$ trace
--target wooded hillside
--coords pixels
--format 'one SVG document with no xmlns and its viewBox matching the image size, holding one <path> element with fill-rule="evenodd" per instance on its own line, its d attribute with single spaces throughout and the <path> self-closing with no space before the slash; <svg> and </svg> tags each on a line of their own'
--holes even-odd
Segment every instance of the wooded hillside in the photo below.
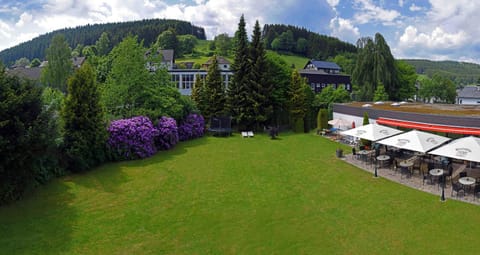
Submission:
<svg viewBox="0 0 480 255">
<path fill-rule="evenodd" d="M 403 60 L 411 65 L 415 67 L 417 74 L 424 74 L 431 78 L 435 72 L 453 81 L 457 85 L 465 85 L 469 84 L 478 83 L 480 76 L 480 65 L 471 63 L 451 61 L 433 61 L 427 60 L 409 59 Z"/>
<path fill-rule="evenodd" d="M 93 45 L 98 39 L 103 32 L 108 32 L 111 45 L 116 45 L 125 37 L 129 34 L 137 35 L 139 39 L 144 41 L 144 45 L 148 46 L 155 41 L 158 35 L 162 32 L 170 28 L 175 29 L 177 35 L 191 34 L 202 40 L 206 39 L 204 28 L 192 25 L 190 22 L 176 20 L 158 19 L 140 20 L 139 21 L 99 24 L 81 26 L 73 28 L 67 28 L 51 32 L 37 37 L 27 42 L 22 43 L 18 45 L 0 52 L 0 60 L 4 63 L 8 65 L 12 63 L 16 60 L 25 57 L 31 60 L 35 58 L 45 59 L 45 51 L 48 47 L 54 35 L 63 33 L 70 47 L 75 48 L 77 44 L 88 45 Z"/>
<path fill-rule="evenodd" d="M 356 53 L 357 49 L 355 45 L 342 41 L 337 38 L 319 34 L 310 31 L 304 28 L 300 28 L 295 26 L 278 24 L 265 24 L 263 31 L 263 35 L 265 42 L 266 48 L 280 52 L 289 52 L 301 55 L 307 57 L 307 58 L 323 60 L 333 57 L 340 53 L 347 52 Z"/>
</svg>

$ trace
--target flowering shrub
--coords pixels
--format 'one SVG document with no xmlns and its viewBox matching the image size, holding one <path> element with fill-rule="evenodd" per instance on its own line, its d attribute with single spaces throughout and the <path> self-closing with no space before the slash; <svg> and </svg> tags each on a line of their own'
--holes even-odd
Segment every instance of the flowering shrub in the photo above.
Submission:
<svg viewBox="0 0 480 255">
<path fill-rule="evenodd" d="M 171 148 L 177 144 L 179 140 L 177 123 L 176 123 L 175 119 L 168 117 L 161 117 L 158 122 L 157 127 L 157 135 L 155 139 L 155 143 L 158 149 L 167 150 Z"/>
<path fill-rule="evenodd" d="M 151 156 L 157 151 L 154 142 L 154 138 L 157 134 L 158 131 L 154 128 L 152 123 L 149 118 L 143 116 L 139 116 L 128 119 L 124 119 L 113 121 L 110 125 L 108 129 L 109 134 L 108 145 L 116 158 L 121 159 L 130 159 L 145 158 Z"/>
<path fill-rule="evenodd" d="M 184 121 L 178 128 L 178 132 L 180 141 L 184 141 L 199 137 L 202 137 L 204 134 L 205 124 L 203 116 L 202 116 L 198 114 L 189 114 Z"/>
</svg>

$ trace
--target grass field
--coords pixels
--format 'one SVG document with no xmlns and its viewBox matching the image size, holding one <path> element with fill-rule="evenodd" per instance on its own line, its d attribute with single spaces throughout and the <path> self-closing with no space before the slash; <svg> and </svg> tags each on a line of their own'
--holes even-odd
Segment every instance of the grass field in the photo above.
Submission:
<svg viewBox="0 0 480 255">
<path fill-rule="evenodd" d="M 281 134 L 279 140 L 271 140 L 266 136 L 257 134 L 254 138 L 243 138 L 239 135 L 227 138 L 207 137 L 179 144 L 172 151 L 162 151 L 149 159 L 107 164 L 84 174 L 73 175 L 58 179 L 36 190 L 35 194 L 11 205 L 0 207 L 0 254 L 410 254 L 477 254 L 480 234 L 480 207 L 452 200 L 442 204 L 436 196 L 408 188 L 381 178 L 372 178 L 371 174 L 347 164 L 334 156 L 337 143 L 312 134 Z"/>
</svg>

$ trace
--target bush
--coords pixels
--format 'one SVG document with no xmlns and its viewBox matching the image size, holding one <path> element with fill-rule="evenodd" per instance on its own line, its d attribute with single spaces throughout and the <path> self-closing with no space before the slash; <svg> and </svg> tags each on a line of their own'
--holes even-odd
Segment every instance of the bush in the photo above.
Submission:
<svg viewBox="0 0 480 255">
<path fill-rule="evenodd" d="M 159 119 L 157 126 L 157 135 L 155 138 L 155 144 L 157 148 L 163 150 L 167 150 L 173 147 L 177 144 L 179 140 L 177 123 L 176 123 L 175 119 L 168 117 L 163 117 Z"/>
<path fill-rule="evenodd" d="M 157 151 L 154 143 L 154 139 L 158 131 L 154 128 L 150 119 L 144 116 L 139 116 L 128 119 L 124 119 L 113 121 L 110 125 L 108 129 L 109 134 L 108 145 L 114 158 L 119 160 L 126 159 L 132 159 L 145 158 L 151 156 Z"/>
<path fill-rule="evenodd" d="M 201 137 L 204 135 L 205 127 L 205 122 L 203 116 L 198 114 L 189 114 L 178 128 L 179 139 L 180 141 L 184 141 L 192 139 L 199 137 Z"/>
</svg>

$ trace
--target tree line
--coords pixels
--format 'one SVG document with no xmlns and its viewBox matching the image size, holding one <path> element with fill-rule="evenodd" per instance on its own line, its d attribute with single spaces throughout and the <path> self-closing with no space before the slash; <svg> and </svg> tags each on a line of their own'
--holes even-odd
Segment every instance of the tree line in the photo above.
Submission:
<svg viewBox="0 0 480 255">
<path fill-rule="evenodd" d="M 204 28 L 193 25 L 189 22 L 177 20 L 161 19 L 147 19 L 139 21 L 123 22 L 101 24 L 97 24 L 81 26 L 74 28 L 67 28 L 58 30 L 42 35 L 31 40 L 0 52 L 0 60 L 4 63 L 8 65 L 12 64 L 16 60 L 25 57 L 29 59 L 45 59 L 45 51 L 49 46 L 51 41 L 56 34 L 63 34 L 69 46 L 74 49 L 79 45 L 93 45 L 103 32 L 107 32 L 110 36 L 111 45 L 115 45 L 119 43 L 128 35 L 138 36 L 139 39 L 143 41 L 145 45 L 149 45 L 155 42 L 159 34 L 169 29 L 174 31 L 179 35 L 191 35 L 201 40 L 206 40 Z"/>
<path fill-rule="evenodd" d="M 337 38 L 319 34 L 309 31 L 306 29 L 290 25 L 272 24 L 265 24 L 263 30 L 263 36 L 266 48 L 280 52 L 293 53 L 313 59 L 319 59 L 323 60 L 335 56 L 339 54 L 348 52 L 352 53 L 356 53 L 357 49 L 354 45 L 342 41 Z"/>
</svg>

